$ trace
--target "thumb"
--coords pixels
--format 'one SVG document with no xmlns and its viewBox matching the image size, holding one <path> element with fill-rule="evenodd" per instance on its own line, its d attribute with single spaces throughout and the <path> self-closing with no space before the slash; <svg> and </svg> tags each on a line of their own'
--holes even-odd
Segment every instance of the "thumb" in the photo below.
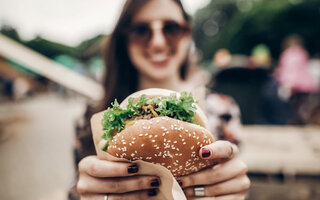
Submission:
<svg viewBox="0 0 320 200">
<path fill-rule="evenodd" d="M 228 141 L 221 140 L 205 146 L 200 149 L 199 154 L 201 158 L 206 159 L 221 159 L 219 158 L 225 159 L 229 159 L 235 155 L 238 154 L 238 150 L 237 146 L 233 144 Z"/>
</svg>

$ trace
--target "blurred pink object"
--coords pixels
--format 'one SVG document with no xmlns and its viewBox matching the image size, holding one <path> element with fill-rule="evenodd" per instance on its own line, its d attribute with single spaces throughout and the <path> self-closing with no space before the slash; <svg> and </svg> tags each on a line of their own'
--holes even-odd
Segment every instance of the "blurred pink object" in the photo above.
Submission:
<svg viewBox="0 0 320 200">
<path fill-rule="evenodd" d="M 281 85 L 282 86 L 289 89 L 293 92 L 315 92 L 317 88 L 316 84 L 313 78 L 308 69 L 309 59 L 308 53 L 302 47 L 298 46 L 291 46 L 284 51 L 280 56 L 279 67 L 276 76 L 276 78 Z"/>
</svg>

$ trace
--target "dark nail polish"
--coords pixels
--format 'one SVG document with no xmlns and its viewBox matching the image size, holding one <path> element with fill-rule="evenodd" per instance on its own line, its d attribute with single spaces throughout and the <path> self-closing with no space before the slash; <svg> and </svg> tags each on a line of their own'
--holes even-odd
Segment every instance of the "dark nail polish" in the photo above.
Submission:
<svg viewBox="0 0 320 200">
<path fill-rule="evenodd" d="M 157 187 L 161 184 L 160 183 L 159 179 L 153 179 L 150 184 L 152 187 Z"/>
<path fill-rule="evenodd" d="M 137 164 L 132 164 L 134 165 L 130 165 L 128 168 L 128 173 L 134 173 L 138 172 L 138 168 Z"/>
<path fill-rule="evenodd" d="M 202 157 L 204 158 L 209 157 L 211 153 L 209 149 L 203 148 L 202 149 Z"/>
<path fill-rule="evenodd" d="M 157 193 L 156 189 L 152 189 L 148 191 L 148 196 L 156 196 L 157 194 Z"/>
<path fill-rule="evenodd" d="M 177 180 L 177 181 L 180 186 L 181 188 L 183 184 L 181 180 Z"/>
</svg>

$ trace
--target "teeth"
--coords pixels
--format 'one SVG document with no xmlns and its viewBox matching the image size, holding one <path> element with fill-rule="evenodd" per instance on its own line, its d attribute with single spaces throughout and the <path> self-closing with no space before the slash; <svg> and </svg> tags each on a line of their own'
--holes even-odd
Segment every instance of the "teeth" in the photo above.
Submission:
<svg viewBox="0 0 320 200">
<path fill-rule="evenodd" d="M 159 55 L 154 55 L 149 59 L 152 61 L 156 62 L 160 62 L 166 60 L 168 56 L 164 54 L 157 54 Z"/>
</svg>

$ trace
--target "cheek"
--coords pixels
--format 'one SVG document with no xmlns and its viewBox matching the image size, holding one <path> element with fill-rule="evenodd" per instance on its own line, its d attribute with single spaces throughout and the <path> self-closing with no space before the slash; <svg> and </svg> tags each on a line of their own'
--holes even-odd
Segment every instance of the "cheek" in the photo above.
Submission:
<svg viewBox="0 0 320 200">
<path fill-rule="evenodd" d="M 191 41 L 190 43 L 190 39 L 183 39 L 185 40 L 181 40 L 177 45 L 176 48 L 175 52 L 176 50 L 176 55 L 178 60 L 178 64 L 181 65 L 185 60 L 188 55 L 190 47 Z"/>
<path fill-rule="evenodd" d="M 138 46 L 132 45 L 128 45 L 128 50 L 129 58 L 134 66 L 140 66 L 142 61 L 143 61 L 143 58 L 142 51 Z"/>
</svg>

